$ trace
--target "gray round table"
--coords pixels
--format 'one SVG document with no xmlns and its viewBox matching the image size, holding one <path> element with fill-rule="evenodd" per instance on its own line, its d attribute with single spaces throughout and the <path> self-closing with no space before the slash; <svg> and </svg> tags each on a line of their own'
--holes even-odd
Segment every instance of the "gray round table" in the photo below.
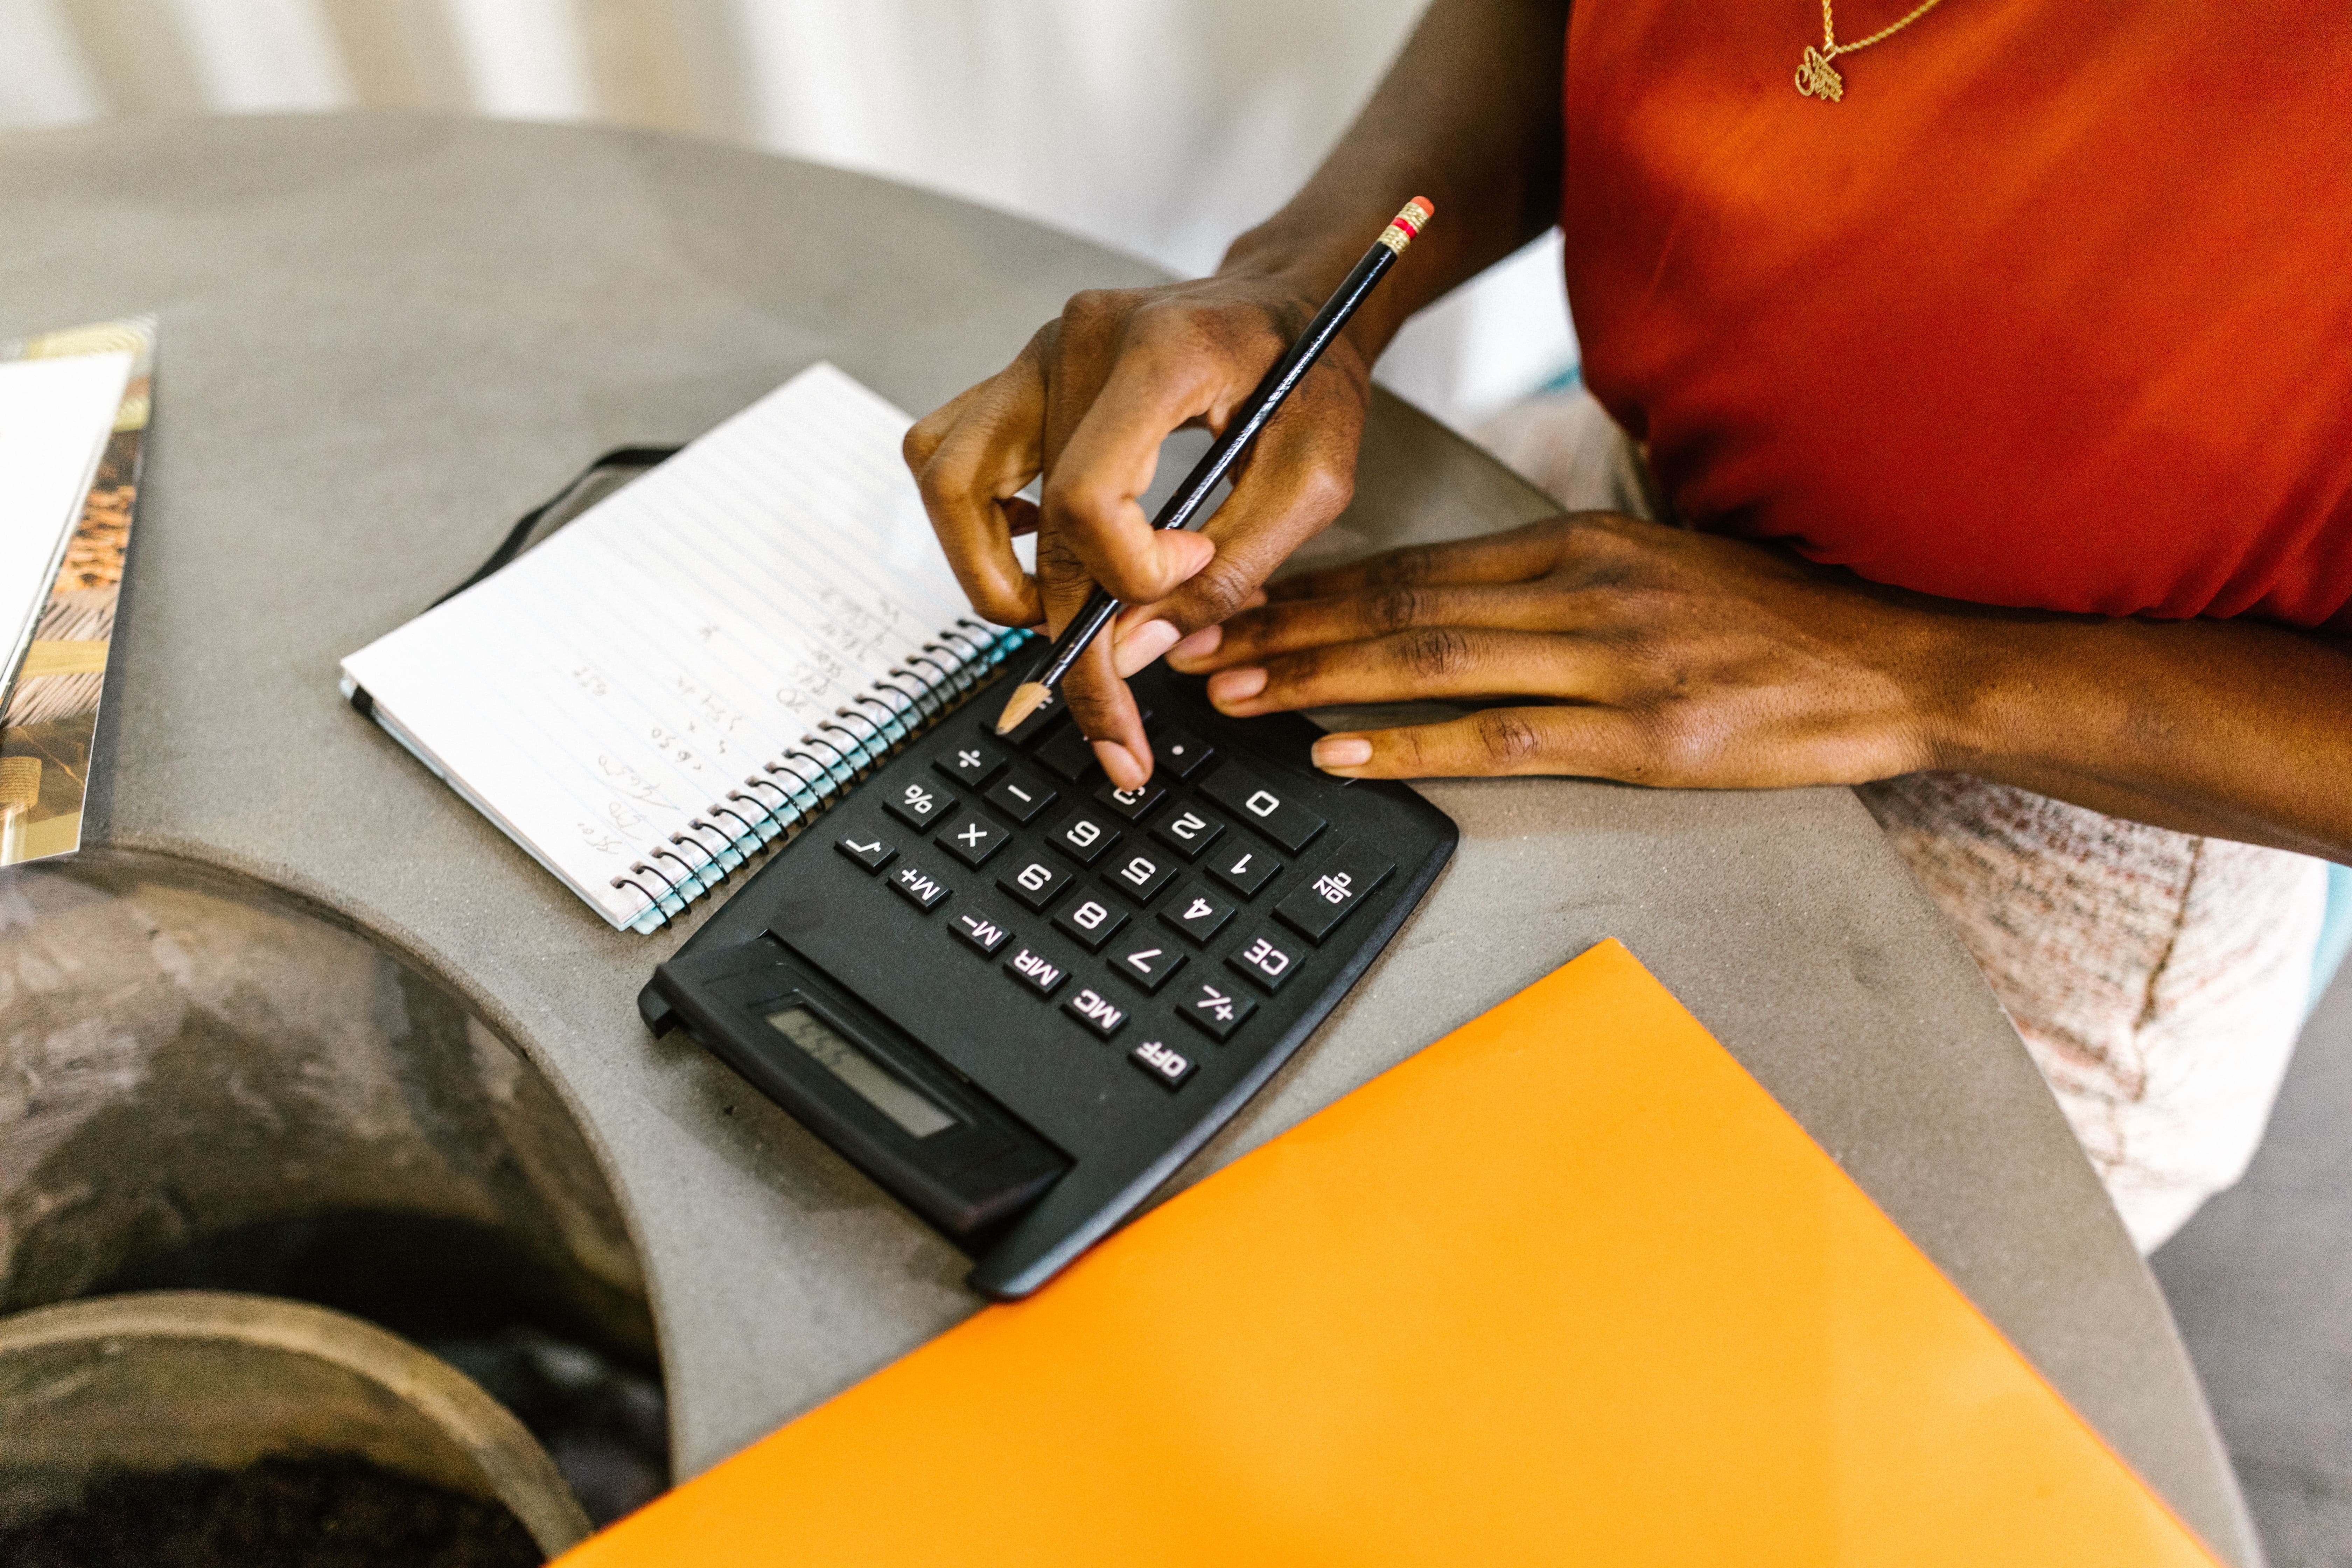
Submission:
<svg viewBox="0 0 2352 1568">
<path fill-rule="evenodd" d="M 645 1034 L 632 998 L 678 937 L 616 934 L 337 697 L 337 659 L 415 614 L 474 565 L 511 519 L 605 447 L 688 439 L 820 356 L 919 412 L 991 372 L 1076 289 L 1153 279 L 1150 266 L 1012 217 L 877 181 L 685 138 L 403 116 L 141 121 L 10 139 L 0 174 L 0 337 L 150 310 L 161 315 L 157 407 L 89 820 L 89 842 L 186 858 L 313 901 L 438 977 L 536 1063 L 584 1129 L 619 1196 L 650 1281 L 681 1475 L 704 1468 L 975 1310 L 961 1258 L 702 1052 Z M 1187 1177 L 1232 1159 L 1607 936 L 1621 937 L 2187 1520 L 2238 1563 L 2255 1559 L 2238 1495 L 2166 1307 L 1984 982 L 1849 791 L 1685 795 L 1531 778 L 1429 785 L 1463 830 L 1458 858 L 1368 981 Z M 1383 396 L 1367 438 L 1359 500 L 1318 553 L 1481 531 L 1546 512 L 1543 498 L 1420 414 Z"/>
</svg>

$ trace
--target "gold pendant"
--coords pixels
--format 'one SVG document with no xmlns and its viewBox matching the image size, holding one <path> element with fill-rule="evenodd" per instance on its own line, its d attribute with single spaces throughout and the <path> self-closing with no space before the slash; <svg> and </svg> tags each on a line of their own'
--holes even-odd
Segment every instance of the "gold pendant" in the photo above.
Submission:
<svg viewBox="0 0 2352 1568">
<path fill-rule="evenodd" d="M 1842 76 L 1833 68 L 1829 58 L 1811 47 L 1806 47 L 1795 77 L 1795 85 L 1801 95 L 1815 97 L 1831 102 L 1842 100 L 1843 87 Z"/>
</svg>

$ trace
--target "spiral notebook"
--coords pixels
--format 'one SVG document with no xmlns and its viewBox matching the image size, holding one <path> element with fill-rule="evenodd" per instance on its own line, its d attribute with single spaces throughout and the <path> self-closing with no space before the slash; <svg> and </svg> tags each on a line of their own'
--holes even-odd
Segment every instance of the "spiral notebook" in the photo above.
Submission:
<svg viewBox="0 0 2352 1568">
<path fill-rule="evenodd" d="M 835 367 L 815 364 L 499 569 L 342 660 L 344 694 L 614 926 L 649 933 L 833 800 L 857 776 L 948 708 L 1028 637 L 976 621 L 939 550 L 898 450 L 909 417 Z"/>
</svg>

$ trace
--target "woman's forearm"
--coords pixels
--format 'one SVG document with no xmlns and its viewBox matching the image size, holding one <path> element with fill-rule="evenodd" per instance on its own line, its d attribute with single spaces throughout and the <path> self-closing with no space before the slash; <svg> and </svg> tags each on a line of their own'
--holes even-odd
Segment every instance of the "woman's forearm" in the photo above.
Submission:
<svg viewBox="0 0 2352 1568">
<path fill-rule="evenodd" d="M 2005 618 L 1997 614 L 1956 618 L 1939 643 L 1948 659 L 1927 703 L 1937 763 L 2122 817 L 2352 862 L 2352 651 L 2320 637 L 2249 622 Z"/>
<path fill-rule="evenodd" d="M 1360 256 L 1381 222 L 1409 195 L 1426 195 L 1440 214 L 1349 330 L 1368 363 L 1411 314 L 1540 233 L 1556 220 L 1561 163 L 1561 89 L 1568 0 L 1435 0 L 1365 108 L 1307 184 L 1274 217 L 1234 241 L 1223 268 L 1294 276 L 1314 298 L 1327 293 Z"/>
</svg>

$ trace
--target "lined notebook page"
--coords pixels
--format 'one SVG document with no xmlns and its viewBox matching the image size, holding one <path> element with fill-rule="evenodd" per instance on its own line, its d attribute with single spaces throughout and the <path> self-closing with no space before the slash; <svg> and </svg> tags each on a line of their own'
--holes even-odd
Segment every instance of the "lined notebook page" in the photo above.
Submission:
<svg viewBox="0 0 2352 1568">
<path fill-rule="evenodd" d="M 652 927 L 647 887 L 710 885 L 777 826 L 737 795 L 762 776 L 808 794 L 797 776 L 766 770 L 969 614 L 965 600 L 936 544 L 898 448 L 909 418 L 835 366 L 810 368 L 581 516 L 498 574 L 344 659 L 345 684 L 365 688 L 381 722 L 616 926 Z M 783 802 L 785 788 L 750 791 L 754 802 Z M 658 851 L 657 879 L 630 869 Z"/>
</svg>

